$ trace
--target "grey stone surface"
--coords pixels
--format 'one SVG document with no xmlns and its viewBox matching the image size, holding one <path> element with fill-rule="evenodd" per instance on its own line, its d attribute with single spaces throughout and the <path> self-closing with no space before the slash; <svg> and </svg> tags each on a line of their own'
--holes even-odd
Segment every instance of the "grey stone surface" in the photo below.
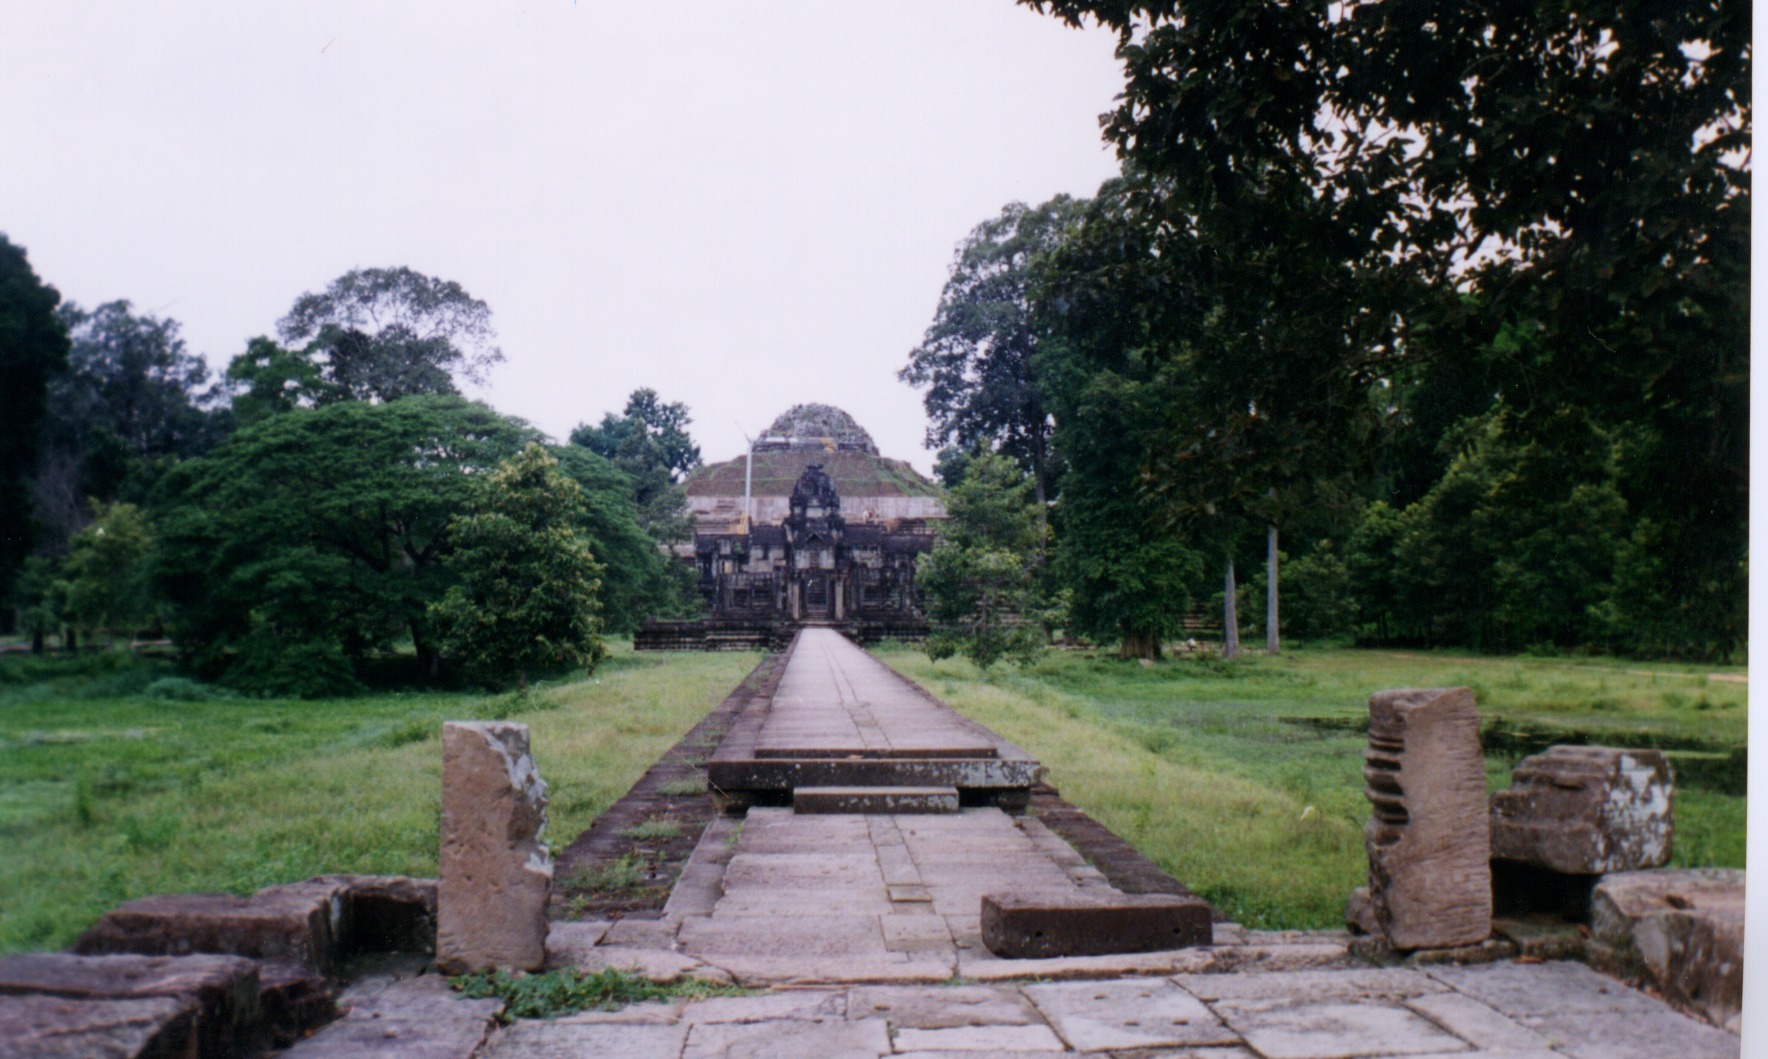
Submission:
<svg viewBox="0 0 1768 1059">
<path fill-rule="evenodd" d="M 490 1032 L 490 1023 L 453 1020 L 434 1022 L 404 1019 L 357 1019 L 345 1018 L 327 1026 L 278 1055 L 282 1059 L 473 1059 Z"/>
<path fill-rule="evenodd" d="M 1672 849 L 1672 779 L 1668 760 L 1660 750 L 1589 746 L 1556 746 L 1520 761 L 1513 769 L 1511 786 L 1490 796 L 1492 856 L 1573 874 L 1596 874 L 1652 868 L 1667 863 Z"/>
<path fill-rule="evenodd" d="M 196 1004 L 191 998 L 158 996 L 126 999 L 83 999 L 37 994 L 0 996 L 0 1059 L 182 1059 L 196 1054 Z"/>
<path fill-rule="evenodd" d="M 500 1030 L 481 1054 L 486 1059 L 584 1059 L 588 1057 L 618 1057 L 622 1059 L 680 1059 L 688 1031 L 688 1025 L 641 1025 L 610 1023 L 581 1023 L 522 1021 Z"/>
<path fill-rule="evenodd" d="M 862 1019 L 857 1021 L 825 1022 L 794 1020 L 761 1024 L 707 1023 L 694 1025 L 690 1030 L 682 1059 L 780 1059 L 787 1056 L 814 1056 L 820 1059 L 876 1059 L 891 1052 L 888 1027 L 882 1019 Z"/>
<path fill-rule="evenodd" d="M 1315 1000 L 1221 1000 L 1212 1006 L 1231 1028 L 1243 1035 L 1248 1045 L 1266 1059 L 1325 1059 L 1380 1054 L 1400 1055 L 1452 1051 L 1466 1047 L 1463 1041 L 1397 1002 L 1377 999 L 1323 999 Z"/>
<path fill-rule="evenodd" d="M 1315 1000 L 1333 998 L 1405 998 L 1447 992 L 1448 987 L 1424 972 L 1395 968 L 1372 968 L 1340 971 L 1304 971 L 1288 973 L 1222 974 L 1190 974 L 1174 976 L 1173 981 L 1188 992 L 1208 1002 L 1222 999 L 1267 1000 Z"/>
<path fill-rule="evenodd" d="M 546 789 L 530 752 L 527 726 L 511 722 L 449 722 L 444 725 L 436 962 L 448 974 L 495 968 L 537 970 L 545 964 L 546 910 L 552 882 L 552 858 L 541 838 L 545 823 Z"/>
<path fill-rule="evenodd" d="M 1022 990 L 1070 1046 L 1081 1051 L 1240 1043 L 1241 1037 L 1201 1002 L 1163 979 L 1070 982 L 1027 986 Z"/>
<path fill-rule="evenodd" d="M 1019 990 L 1007 987 L 955 986 L 935 988 L 895 986 L 854 987 L 849 993 L 848 1010 L 855 1017 L 876 1017 L 886 1019 L 896 1026 L 920 1029 L 941 1029 L 970 1026 L 1042 1024 L 1043 1019 Z"/>
<path fill-rule="evenodd" d="M 692 1022 L 753 1022 L 800 1019 L 817 1021 L 846 1019 L 850 1010 L 849 992 L 838 989 L 799 989 L 769 992 L 758 996 L 702 998 L 691 1001 L 683 1008 L 683 1019 Z"/>
<path fill-rule="evenodd" d="M 1475 944 L 1489 935 L 1492 912 L 1488 810 L 1477 706 L 1469 688 L 1443 689 L 1400 689 L 1377 692 L 1370 699 L 1369 745 L 1365 757 L 1366 794 L 1375 809 L 1365 831 L 1374 919 L 1390 944 L 1398 950 Z"/>
<path fill-rule="evenodd" d="M 793 793 L 793 806 L 796 813 L 956 813 L 959 809 L 958 790 L 954 787 L 796 787 Z"/>
<path fill-rule="evenodd" d="M 1448 992 L 1414 997 L 1407 1001 L 1407 1006 L 1430 1019 L 1457 1036 L 1480 1048 L 1496 1050 L 1547 1050 L 1551 1043 L 1538 1033 L 1500 1013 L 1492 1007 L 1463 994 Z"/>
<path fill-rule="evenodd" d="M 973 1052 L 980 1051 L 996 1052 L 1061 1051 L 1064 1042 L 1046 1025 L 1022 1025 L 963 1026 L 932 1029 L 904 1028 L 897 1031 L 895 1047 L 906 1051 L 943 1050 Z"/>
</svg>

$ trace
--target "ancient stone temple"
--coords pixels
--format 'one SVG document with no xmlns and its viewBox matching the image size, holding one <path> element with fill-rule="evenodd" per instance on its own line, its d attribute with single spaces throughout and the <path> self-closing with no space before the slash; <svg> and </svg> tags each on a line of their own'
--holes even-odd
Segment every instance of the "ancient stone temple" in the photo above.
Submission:
<svg viewBox="0 0 1768 1059">
<path fill-rule="evenodd" d="M 742 457 L 697 469 L 684 483 L 697 528 L 692 544 L 677 546 L 676 559 L 694 566 L 709 616 L 694 622 L 647 622 L 634 639 L 638 649 L 751 648 L 781 644 L 802 624 L 825 624 L 842 628 L 861 642 L 925 636 L 926 624 L 914 578 L 916 558 L 931 547 L 936 524 L 946 516 L 938 488 L 903 461 L 883 458 L 869 434 L 842 410 L 824 405 L 797 405 L 778 418 Z"/>
</svg>

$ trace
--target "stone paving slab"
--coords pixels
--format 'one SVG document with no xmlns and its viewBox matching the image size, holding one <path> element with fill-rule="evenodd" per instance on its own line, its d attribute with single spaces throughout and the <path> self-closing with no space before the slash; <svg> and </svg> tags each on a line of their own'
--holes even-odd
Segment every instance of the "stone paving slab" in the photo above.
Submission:
<svg viewBox="0 0 1768 1059">
<path fill-rule="evenodd" d="M 1026 986 L 1023 991 L 1070 1046 L 1081 1051 L 1241 1043 L 1241 1036 L 1199 1000 L 1162 978 L 1137 980 L 1091 981 Z"/>
<path fill-rule="evenodd" d="M 1321 999 L 1221 1000 L 1212 1005 L 1213 1010 L 1264 1059 L 1347 1059 L 1358 1056 L 1427 1054 L 1465 1050 L 1467 1043 L 1421 1015 L 1388 1000 L 1333 998 Z"/>
</svg>

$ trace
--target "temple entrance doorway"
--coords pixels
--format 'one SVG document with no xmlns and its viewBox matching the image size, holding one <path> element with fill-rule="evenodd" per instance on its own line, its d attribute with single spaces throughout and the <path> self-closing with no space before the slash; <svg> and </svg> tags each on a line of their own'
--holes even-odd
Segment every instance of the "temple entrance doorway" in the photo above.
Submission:
<svg viewBox="0 0 1768 1059">
<path fill-rule="evenodd" d="M 827 619 L 830 615 L 830 593 L 827 575 L 810 575 L 804 579 L 804 617 L 814 619 Z"/>
</svg>

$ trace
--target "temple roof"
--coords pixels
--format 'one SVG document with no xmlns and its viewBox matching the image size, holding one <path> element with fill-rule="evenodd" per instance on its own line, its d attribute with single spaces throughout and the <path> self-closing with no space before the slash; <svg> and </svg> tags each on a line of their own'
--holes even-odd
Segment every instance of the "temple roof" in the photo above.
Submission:
<svg viewBox="0 0 1768 1059">
<path fill-rule="evenodd" d="M 941 489 L 904 461 L 881 457 L 869 433 L 841 409 L 821 404 L 797 404 L 776 419 L 765 434 L 754 442 L 752 495 L 788 497 L 808 465 L 821 464 L 841 497 L 940 497 Z M 743 497 L 746 456 L 739 454 L 734 460 L 704 465 L 689 474 L 683 485 L 689 497 Z"/>
<path fill-rule="evenodd" d="M 756 452 L 811 449 L 867 452 L 875 456 L 879 452 L 870 435 L 846 412 L 833 406 L 811 403 L 795 405 L 779 416 L 755 443 Z"/>
</svg>

